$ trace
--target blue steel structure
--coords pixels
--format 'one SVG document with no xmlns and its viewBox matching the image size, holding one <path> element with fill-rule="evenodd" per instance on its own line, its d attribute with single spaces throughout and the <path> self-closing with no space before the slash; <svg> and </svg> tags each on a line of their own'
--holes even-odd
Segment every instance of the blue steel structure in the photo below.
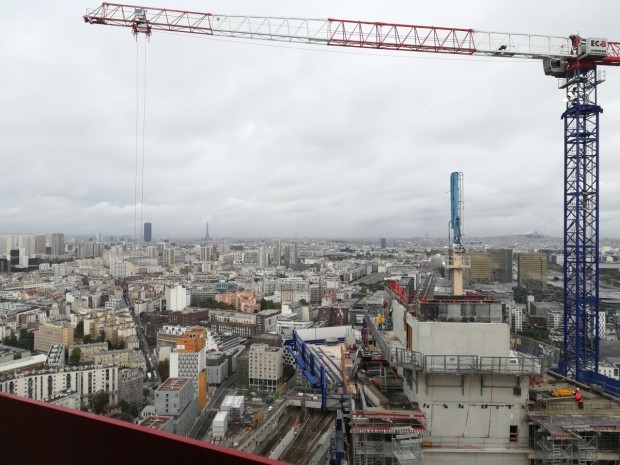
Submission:
<svg viewBox="0 0 620 465">
<path fill-rule="evenodd" d="M 595 62 L 585 62 L 578 65 L 568 72 L 561 85 L 566 91 L 567 108 L 563 114 L 565 139 L 564 194 L 564 337 L 563 358 L 559 369 L 564 374 L 579 381 L 586 381 L 586 371 L 598 372 L 599 348 L 599 262 L 598 258 L 599 244 L 599 119 L 602 109 L 597 103 L 597 85 L 603 80 L 598 76 Z"/>
<path fill-rule="evenodd" d="M 451 217 L 450 226 L 452 230 L 452 244 L 461 245 L 461 240 L 464 228 L 463 217 L 463 199 L 462 186 L 463 174 L 460 172 L 452 172 L 450 179 L 451 211 Z"/>
<path fill-rule="evenodd" d="M 297 365 L 313 389 L 321 389 L 321 406 L 322 410 L 327 410 L 327 401 L 328 391 L 327 382 L 329 369 L 329 375 L 333 382 L 341 386 L 343 385 L 342 376 L 339 376 L 329 367 L 299 335 L 295 330 L 291 338 L 284 343 L 285 348 L 290 352 Z"/>
</svg>

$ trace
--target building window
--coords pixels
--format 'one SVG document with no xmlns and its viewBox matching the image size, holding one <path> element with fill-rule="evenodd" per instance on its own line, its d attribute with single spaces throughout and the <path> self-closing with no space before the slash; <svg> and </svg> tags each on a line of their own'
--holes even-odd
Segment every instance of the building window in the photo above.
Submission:
<svg viewBox="0 0 620 465">
<path fill-rule="evenodd" d="M 518 387 L 513 388 L 513 395 L 516 396 L 521 396 L 522 393 L 521 388 L 520 386 Z"/>
<path fill-rule="evenodd" d="M 510 426 L 509 441 L 512 442 L 518 442 L 518 426 L 516 425 L 512 425 Z"/>
</svg>

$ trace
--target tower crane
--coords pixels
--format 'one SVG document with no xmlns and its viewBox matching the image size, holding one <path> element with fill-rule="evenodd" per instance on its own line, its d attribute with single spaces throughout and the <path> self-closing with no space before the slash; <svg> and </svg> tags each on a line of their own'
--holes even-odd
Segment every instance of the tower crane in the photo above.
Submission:
<svg viewBox="0 0 620 465">
<path fill-rule="evenodd" d="M 102 3 L 99 7 L 87 11 L 83 18 L 86 23 L 130 28 L 136 34 L 150 34 L 160 31 L 305 44 L 444 54 L 540 60 L 546 75 L 558 78 L 566 96 L 566 105 L 563 114 L 564 128 L 564 338 L 562 359 L 558 368 L 561 373 L 580 381 L 587 380 L 589 373 L 598 371 L 599 337 L 599 266 L 598 261 L 599 239 L 599 120 L 602 110 L 597 101 L 597 87 L 606 79 L 599 67 L 605 65 L 620 66 L 620 43 L 593 37 L 536 35 L 517 33 L 487 32 L 469 28 L 440 27 L 338 19 L 315 19 L 226 15 L 107 3 Z"/>
</svg>

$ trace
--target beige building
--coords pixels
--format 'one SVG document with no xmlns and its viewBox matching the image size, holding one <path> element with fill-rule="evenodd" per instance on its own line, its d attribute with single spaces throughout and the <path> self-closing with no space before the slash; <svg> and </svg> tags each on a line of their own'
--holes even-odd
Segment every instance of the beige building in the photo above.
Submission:
<svg viewBox="0 0 620 465">
<path fill-rule="evenodd" d="M 126 349 L 116 350 L 102 352 L 95 354 L 95 364 L 112 364 L 120 366 L 118 367 L 137 368 L 142 369 L 145 373 L 146 369 L 146 361 L 142 352 L 138 350 Z"/>
<path fill-rule="evenodd" d="M 271 347 L 266 344 L 254 344 L 250 346 L 249 355 L 249 383 L 250 389 L 276 390 L 282 382 L 284 353 L 282 347 L 277 348 Z"/>
<path fill-rule="evenodd" d="M 491 259 L 488 253 L 484 252 L 474 252 L 466 254 L 470 259 L 470 268 L 463 269 L 464 285 L 468 286 L 475 283 L 490 283 L 492 278 L 492 274 Z"/>
<path fill-rule="evenodd" d="M 95 363 L 95 355 L 101 352 L 108 351 L 108 346 L 107 342 L 97 342 L 99 343 L 79 344 L 75 344 L 69 347 L 68 353 L 70 354 L 76 348 L 80 349 L 81 354 L 80 359 L 80 363 Z"/>
<path fill-rule="evenodd" d="M 519 287 L 523 287 L 531 289 L 536 289 L 545 290 L 547 283 L 547 255 L 544 253 L 520 253 L 518 257 L 518 283 Z"/>
<path fill-rule="evenodd" d="M 494 282 L 507 283 L 511 283 L 513 276 L 513 249 L 504 248 L 502 249 L 488 249 L 488 253 L 491 261 L 492 275 L 493 275 L 492 279 Z"/>
<path fill-rule="evenodd" d="M 35 352 L 47 353 L 53 344 L 63 344 L 68 348 L 74 342 L 74 328 L 69 324 L 63 324 L 49 323 L 49 322 L 41 325 L 38 330 L 34 332 L 34 348 Z"/>
<path fill-rule="evenodd" d="M 166 267 L 170 267 L 174 265 L 175 259 L 175 253 L 174 249 L 170 248 L 166 248 L 164 252 L 164 266 Z"/>
</svg>

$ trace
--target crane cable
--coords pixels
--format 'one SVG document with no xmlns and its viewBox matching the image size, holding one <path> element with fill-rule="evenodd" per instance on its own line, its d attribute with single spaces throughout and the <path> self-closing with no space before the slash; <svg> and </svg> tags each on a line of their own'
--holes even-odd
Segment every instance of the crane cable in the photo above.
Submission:
<svg viewBox="0 0 620 465">
<path fill-rule="evenodd" d="M 144 176 L 145 154 L 145 137 L 146 115 L 146 90 L 147 68 L 147 45 L 148 39 L 145 35 L 144 42 L 144 57 L 143 90 L 143 105 L 142 114 L 143 118 L 142 123 L 142 152 L 141 175 L 141 190 L 140 213 L 140 224 L 143 228 L 143 218 L 144 196 Z M 144 241 L 142 240 L 141 245 Z"/>
<path fill-rule="evenodd" d="M 139 95 L 140 97 L 139 88 L 139 43 L 137 35 L 136 37 L 136 97 L 135 120 L 135 161 L 134 184 L 134 242 L 133 247 L 134 251 L 137 243 L 137 196 L 138 174 L 138 157 L 139 123 Z"/>
<path fill-rule="evenodd" d="M 142 244 L 144 236 L 140 232 L 140 240 L 138 240 L 138 225 L 142 228 L 143 220 L 144 188 L 145 141 L 146 111 L 146 89 L 147 67 L 147 39 L 144 40 L 144 59 L 143 72 L 142 95 L 142 154 L 141 167 L 139 161 L 139 139 L 140 127 L 139 123 L 140 111 L 140 62 L 139 43 L 138 36 L 136 36 L 136 95 L 135 138 L 135 163 L 134 186 L 134 250 L 138 248 L 138 258 L 140 261 Z M 140 188 L 141 192 L 140 207 L 140 222 L 138 223 L 138 181 L 140 171 Z"/>
</svg>

